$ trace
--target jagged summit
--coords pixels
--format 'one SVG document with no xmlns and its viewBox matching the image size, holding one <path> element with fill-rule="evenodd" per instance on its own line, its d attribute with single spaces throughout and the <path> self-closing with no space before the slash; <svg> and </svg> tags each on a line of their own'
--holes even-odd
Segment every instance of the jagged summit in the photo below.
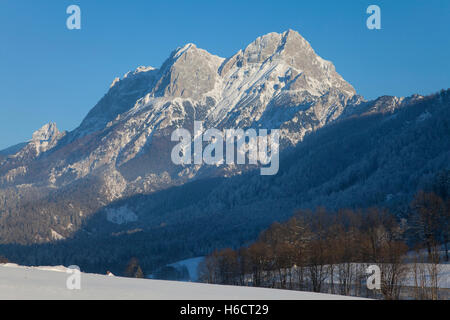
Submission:
<svg viewBox="0 0 450 320">
<path fill-rule="evenodd" d="M 321 95 L 331 87 L 338 87 L 350 96 L 356 93 L 352 86 L 347 83 L 335 71 L 334 65 L 318 56 L 307 41 L 296 31 L 290 29 L 281 33 L 272 32 L 259 37 L 244 49 L 226 59 L 210 53 L 206 50 L 199 48 L 194 43 L 188 43 L 174 50 L 159 69 L 148 67 L 140 67 L 132 72 L 128 72 L 125 77 L 151 71 L 157 71 L 159 79 L 154 83 L 155 87 L 149 87 L 148 92 L 154 96 L 163 96 L 182 97 L 198 99 L 211 90 L 217 73 L 222 80 L 226 80 L 226 73 L 234 67 L 242 68 L 249 64 L 260 64 L 264 65 L 271 64 L 285 65 L 289 67 L 301 76 L 297 83 L 289 88 L 295 89 L 300 85 L 304 85 L 308 91 L 308 80 L 315 80 L 320 81 L 327 85 L 317 94 Z M 183 88 L 196 85 L 197 90 Z M 147 77 L 152 77 L 155 73 L 148 73 Z"/>
<path fill-rule="evenodd" d="M 174 56 L 177 57 L 181 56 L 183 53 L 194 50 L 198 50 L 197 46 L 193 43 L 188 43 L 181 47 L 179 47 L 175 50 L 174 51 Z M 206 51 L 205 49 L 204 51 Z"/>
<path fill-rule="evenodd" d="M 50 140 L 54 137 L 60 134 L 59 130 L 57 128 L 56 123 L 52 122 L 49 122 L 33 133 L 32 137 L 32 141 L 43 141 Z"/>
<path fill-rule="evenodd" d="M 32 138 L 27 142 L 18 144 L 4 150 L 0 151 L 0 154 L 11 156 L 11 158 L 21 161 L 27 162 L 31 161 L 37 157 L 41 154 L 51 149 L 57 145 L 61 138 L 65 136 L 67 132 L 66 131 L 60 132 L 54 122 L 49 122 L 36 131 L 32 134 Z M 0 170 L 2 166 L 2 163 L 0 163 Z M 1 175 L 0 177 L 0 183 L 1 181 Z"/>
<path fill-rule="evenodd" d="M 247 126 L 262 118 L 268 106 L 287 106 L 298 107 L 322 96 L 331 94 L 344 103 L 356 94 L 355 89 L 337 73 L 332 63 L 323 59 L 316 54 L 308 42 L 297 32 L 291 29 L 281 33 L 269 33 L 258 38 L 246 47 L 227 59 L 214 55 L 190 42 L 174 50 L 158 70 L 152 67 L 140 67 L 126 74 L 122 80 L 116 79 L 105 97 L 92 109 L 76 132 L 77 137 L 102 129 L 119 115 L 129 111 L 151 105 L 156 106 L 169 100 L 182 99 L 202 105 L 208 105 L 208 110 L 201 111 L 205 119 L 216 124 L 229 122 L 232 116 L 235 125 Z M 323 112 L 318 114 L 321 122 L 327 121 L 336 115 Z M 290 112 L 281 116 L 275 125 L 279 125 L 291 116 Z M 248 119 L 251 114 L 254 119 Z"/>
<path fill-rule="evenodd" d="M 282 33 L 273 32 L 259 37 L 253 42 L 247 46 L 243 52 L 243 55 L 249 63 L 260 63 L 271 57 L 277 56 L 278 58 L 289 49 L 295 49 L 302 53 L 308 53 L 313 51 L 308 42 L 297 32 L 292 30 L 289 30 Z"/>
<path fill-rule="evenodd" d="M 53 148 L 63 136 L 65 136 L 66 132 L 60 132 L 54 122 L 49 122 L 42 127 L 38 130 L 33 133 L 32 138 L 28 145 L 34 149 L 36 153 L 36 156 Z"/>
<path fill-rule="evenodd" d="M 160 77 L 151 91 L 150 94 L 155 97 L 180 97 L 196 99 L 201 99 L 204 94 L 213 89 L 218 75 L 217 71 L 224 59 L 211 54 L 205 50 L 197 48 L 194 44 L 189 43 L 183 47 L 173 51 L 171 55 L 164 63 L 160 69 Z"/>
</svg>

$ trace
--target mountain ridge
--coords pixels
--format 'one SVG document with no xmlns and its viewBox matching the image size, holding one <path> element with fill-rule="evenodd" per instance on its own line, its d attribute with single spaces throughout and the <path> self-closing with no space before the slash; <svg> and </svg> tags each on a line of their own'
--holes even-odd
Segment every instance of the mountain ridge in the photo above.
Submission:
<svg viewBox="0 0 450 320">
<path fill-rule="evenodd" d="M 296 32 L 289 30 L 282 33 L 270 33 L 258 38 L 244 49 L 227 59 L 216 56 L 192 44 L 188 44 L 173 51 L 159 69 L 151 67 L 141 67 L 129 72 L 121 79 L 115 80 L 106 94 L 87 115 L 76 129 L 60 137 L 42 150 L 44 154 L 39 158 L 40 152 L 29 156 L 48 168 L 40 167 L 38 183 L 60 186 L 76 179 L 82 178 L 99 170 L 117 175 L 120 168 L 144 153 L 151 153 L 155 145 L 167 144 L 170 131 L 180 127 L 192 128 L 194 120 L 205 121 L 205 127 L 230 128 L 280 128 L 282 132 L 282 145 L 296 145 L 309 132 L 337 118 L 357 92 L 336 73 L 333 65 L 317 56 L 307 41 Z M 33 168 L 21 168 L 19 173 L 7 173 L 9 186 L 17 175 L 19 181 L 33 184 Z M 151 168 L 166 166 L 167 161 L 153 159 L 154 163 L 142 173 L 153 171 L 156 176 L 149 177 L 150 181 L 164 179 L 165 173 Z M 183 169 L 172 167 L 167 172 L 173 181 L 180 175 L 191 177 L 196 174 L 198 168 Z M 5 164 L 0 164 L 0 183 L 4 173 Z M 60 155 L 62 149 L 70 150 L 68 154 Z M 61 159 L 51 159 L 56 152 Z M 143 175 L 133 173 L 133 180 Z M 150 189 L 137 182 L 139 188 Z"/>
</svg>

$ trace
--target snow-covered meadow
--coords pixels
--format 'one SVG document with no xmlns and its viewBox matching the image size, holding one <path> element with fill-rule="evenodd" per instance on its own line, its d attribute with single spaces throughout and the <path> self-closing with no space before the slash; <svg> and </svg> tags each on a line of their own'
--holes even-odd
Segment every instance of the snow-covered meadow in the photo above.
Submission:
<svg viewBox="0 0 450 320">
<path fill-rule="evenodd" d="M 356 299 L 352 297 L 306 292 L 271 289 L 214 285 L 186 282 L 126 278 L 94 274 L 81 273 L 81 290 L 69 290 L 66 285 L 67 280 L 71 275 L 64 266 L 46 267 L 25 267 L 12 264 L 2 264 L 0 268 L 0 299 L 127 299 L 179 300 L 308 300 L 329 300 Z"/>
</svg>

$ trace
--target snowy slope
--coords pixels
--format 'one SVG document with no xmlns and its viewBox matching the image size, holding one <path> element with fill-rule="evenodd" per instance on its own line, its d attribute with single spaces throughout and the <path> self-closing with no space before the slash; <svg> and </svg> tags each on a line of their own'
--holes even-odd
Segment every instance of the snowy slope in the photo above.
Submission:
<svg viewBox="0 0 450 320">
<path fill-rule="evenodd" d="M 351 297 L 305 292 L 283 290 L 202 284 L 194 283 L 113 277 L 81 273 L 81 290 L 67 290 L 66 285 L 67 278 L 71 275 L 65 273 L 66 269 L 62 266 L 54 267 L 23 267 L 12 264 L 6 265 L 0 265 L 0 299 L 120 299 L 189 300 L 238 300 L 242 299 L 251 300 L 285 299 L 290 300 L 312 300 L 316 299 L 327 300 L 354 299 Z"/>
</svg>

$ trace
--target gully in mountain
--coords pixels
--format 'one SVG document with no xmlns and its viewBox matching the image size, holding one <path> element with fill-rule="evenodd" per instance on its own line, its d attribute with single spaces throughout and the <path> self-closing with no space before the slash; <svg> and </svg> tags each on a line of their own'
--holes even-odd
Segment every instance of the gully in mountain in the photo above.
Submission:
<svg viewBox="0 0 450 320">
<path fill-rule="evenodd" d="M 257 165 L 259 161 L 261 165 L 271 165 L 268 167 L 261 167 L 261 175 L 274 175 L 278 172 L 279 166 L 279 138 L 280 134 L 278 129 L 272 129 L 270 134 L 267 133 L 267 129 L 259 129 L 259 136 L 255 129 L 226 129 L 223 132 L 215 128 L 210 128 L 203 133 L 203 121 L 194 121 L 194 164 L 200 165 L 203 163 L 210 165 L 220 165 L 224 163 L 224 135 L 226 144 L 226 164 L 229 165 L 235 164 L 235 144 L 237 152 L 237 164 L 245 164 L 247 152 L 248 156 L 249 164 Z M 179 165 L 188 165 L 192 164 L 192 160 L 191 143 L 192 139 L 189 131 L 182 128 L 178 128 L 171 134 L 171 140 L 180 142 L 172 149 L 171 158 L 173 163 Z M 203 142 L 210 142 L 203 151 Z M 268 149 L 269 145 L 267 140 L 270 140 L 270 154 Z"/>
</svg>

